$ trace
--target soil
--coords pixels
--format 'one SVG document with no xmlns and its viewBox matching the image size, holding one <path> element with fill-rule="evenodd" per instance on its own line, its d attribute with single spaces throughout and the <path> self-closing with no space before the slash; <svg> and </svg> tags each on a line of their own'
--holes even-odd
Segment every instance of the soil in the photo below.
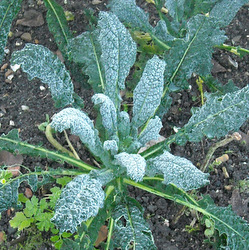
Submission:
<svg viewBox="0 0 249 250">
<path fill-rule="evenodd" d="M 0 72 L 1 87 L 0 92 L 0 134 L 7 133 L 14 128 L 19 129 L 21 139 L 33 144 L 38 144 L 42 143 L 45 148 L 53 149 L 45 138 L 44 133 L 38 130 L 38 125 L 45 121 L 46 113 L 50 117 L 58 111 L 54 106 L 48 88 L 38 80 L 29 81 L 26 75 L 19 69 L 12 80 L 8 81 L 5 74 L 10 67 L 10 58 L 13 51 L 22 49 L 26 43 L 27 38 L 23 37 L 23 33 L 30 33 L 30 43 L 38 43 L 45 46 L 55 53 L 58 49 L 46 23 L 46 10 L 41 1 L 29 0 L 24 0 L 17 19 L 23 18 L 25 12 L 29 10 L 35 10 L 42 15 L 45 21 L 43 25 L 35 27 L 23 26 L 14 21 L 11 29 L 13 36 L 9 38 L 7 46 L 9 52 L 5 57 L 1 65 L 8 64 L 6 69 Z M 192 222 L 195 215 L 189 211 L 179 218 L 178 224 L 173 224 L 173 220 L 181 207 L 169 201 L 134 188 L 130 188 L 131 195 L 139 201 L 145 209 L 145 216 L 148 220 L 151 229 L 158 249 L 212 249 L 211 245 L 203 243 L 205 239 L 204 232 L 205 228 L 197 221 L 193 227 L 192 233 L 188 232 L 187 227 Z M 243 190 L 239 185 L 240 181 L 248 179 L 248 166 L 249 162 L 247 145 L 242 145 L 233 141 L 225 147 L 218 149 L 215 153 L 212 161 L 226 152 L 229 154 L 229 160 L 216 167 L 210 173 L 210 185 L 200 190 L 201 194 L 209 194 L 218 206 L 227 206 L 231 204 L 235 212 L 249 221 L 248 206 L 248 190 Z M 225 51 L 216 49 L 213 55 L 214 65 L 213 76 L 217 78 L 224 84 L 231 78 L 240 89 L 249 83 L 249 55 L 241 58 Z M 200 106 L 200 94 L 193 81 L 191 90 L 171 95 L 173 99 L 172 107 L 163 120 L 164 127 L 160 133 L 166 137 L 173 133 L 173 127 L 181 127 L 189 120 L 191 106 Z M 106 10 L 106 1 L 96 1 L 58 0 L 57 2 L 63 6 L 65 10 L 71 11 L 75 17 L 74 21 L 69 22 L 71 30 L 75 31 L 75 36 L 86 30 L 87 20 L 83 10 L 92 8 L 96 13 L 101 10 Z M 225 43 L 249 49 L 249 6 L 244 6 L 238 13 L 230 25 L 225 29 L 228 39 Z M 204 139 L 199 143 L 188 143 L 183 147 L 172 144 L 172 153 L 190 159 L 197 167 L 202 163 L 210 146 L 216 141 Z M 13 242 L 19 237 L 15 230 L 7 222 L 14 216 L 14 213 L 2 213 L 2 218 L 0 222 L 0 232 L 4 231 L 7 236 L 6 242 Z M 81 83 L 74 80 L 76 92 L 85 100 L 85 110 L 94 118 L 94 114 L 91 110 L 92 106 L 90 99 L 93 91 L 81 87 Z M 32 158 L 25 156 L 23 165 L 33 168 L 37 166 L 58 166 L 47 160 Z M 141 0 L 137 3 L 147 11 L 154 13 L 154 6 Z M 79 153 L 87 162 L 92 163 L 91 157 L 82 147 L 78 147 Z M 246 134 L 249 129 L 249 124 L 247 121 L 240 129 Z M 53 249 L 51 245 L 45 244 L 39 249 Z M 153 14 L 150 19 L 152 24 L 158 17 Z M 227 170 L 229 176 L 225 176 L 222 168 Z M 12 250 L 18 248 L 12 244 Z M 26 105 L 29 110 L 23 110 Z"/>
</svg>

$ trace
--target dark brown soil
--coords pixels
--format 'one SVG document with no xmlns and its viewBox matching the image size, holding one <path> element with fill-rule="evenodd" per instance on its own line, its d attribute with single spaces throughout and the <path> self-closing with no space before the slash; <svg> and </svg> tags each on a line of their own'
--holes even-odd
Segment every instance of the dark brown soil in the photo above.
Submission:
<svg viewBox="0 0 249 250">
<path fill-rule="evenodd" d="M 25 31 L 31 34 L 31 43 L 38 42 L 56 53 L 57 47 L 46 23 L 39 27 L 27 27 L 13 23 L 12 29 L 13 35 L 8 42 L 7 47 L 10 51 L 6 56 L 1 65 L 8 63 L 8 68 L 0 73 L 1 86 L 0 91 L 0 134 L 7 133 L 14 128 L 20 129 L 21 139 L 33 144 L 41 143 L 46 147 L 52 149 L 42 132 L 38 130 L 38 125 L 45 121 L 46 113 L 50 117 L 58 111 L 54 107 L 52 99 L 47 87 L 37 80 L 29 81 L 24 73 L 19 70 L 11 82 L 6 81 L 5 73 L 9 68 L 10 55 L 13 51 L 21 49 L 27 42 L 20 38 Z M 209 245 L 203 243 L 206 238 L 203 233 L 205 229 L 197 220 L 194 231 L 190 234 L 186 228 L 194 219 L 192 212 L 186 212 L 179 220 L 177 224 L 173 225 L 172 220 L 181 208 L 171 202 L 137 189 L 130 188 L 131 195 L 137 199 L 145 209 L 145 216 L 148 220 L 158 249 L 170 249 L 174 250 L 181 249 L 209 249 Z M 248 190 L 243 192 L 236 192 L 239 187 L 239 181 L 248 179 L 248 150 L 246 146 L 232 142 L 227 146 L 216 151 L 213 160 L 228 151 L 229 160 L 210 172 L 210 185 L 201 189 L 201 193 L 210 195 L 218 206 L 227 206 L 232 203 L 234 211 L 249 221 L 248 208 Z M 231 78 L 239 88 L 246 86 L 249 82 L 249 56 L 242 58 L 220 50 L 216 50 L 212 59 L 223 68 L 214 68 L 214 75 L 224 84 Z M 173 126 L 181 127 L 189 120 L 191 107 L 200 105 L 200 95 L 194 83 L 192 90 L 179 93 L 173 95 L 173 105 L 169 112 L 164 118 L 164 127 L 161 134 L 167 137 L 173 132 Z M 249 49 L 249 7 L 245 6 L 238 13 L 236 17 L 226 29 L 226 33 L 228 37 L 227 44 L 232 44 Z M 95 11 L 106 10 L 106 0 L 94 6 L 90 0 L 80 1 L 68 0 L 66 5 L 63 0 L 57 0 L 66 10 L 71 11 L 75 17 L 74 21 L 70 22 L 70 27 L 77 35 L 86 30 L 87 21 L 83 11 L 91 7 Z M 172 149 L 173 154 L 185 157 L 198 166 L 202 163 L 209 148 L 216 141 L 204 139 L 199 143 L 188 143 L 184 148 L 173 144 Z M 4 231 L 7 235 L 7 241 L 10 242 L 18 237 L 15 230 L 10 227 L 8 222 L 13 215 L 3 213 L 0 223 L 0 231 Z M 18 15 L 18 19 L 22 18 L 25 11 L 34 9 L 41 13 L 45 21 L 46 8 L 42 5 L 37 5 L 37 0 L 24 0 L 22 9 Z M 90 98 L 93 91 L 81 87 L 81 83 L 75 82 L 76 92 L 85 100 L 85 110 L 92 115 Z M 24 165 L 32 168 L 38 165 L 42 167 L 53 165 L 50 161 L 24 157 Z M 147 10 L 153 11 L 154 7 L 142 0 L 137 3 Z M 90 155 L 81 148 L 80 153 L 87 161 L 91 162 Z M 241 130 L 246 134 L 249 129 L 249 122 L 242 126 Z M 226 179 L 221 168 L 226 168 L 229 175 Z M 29 106 L 29 111 L 22 111 L 22 105 Z M 231 60 L 238 63 L 238 68 L 232 65 Z M 49 249 L 50 247 L 44 245 L 42 249 Z M 158 18 L 152 15 L 151 21 Z"/>
</svg>

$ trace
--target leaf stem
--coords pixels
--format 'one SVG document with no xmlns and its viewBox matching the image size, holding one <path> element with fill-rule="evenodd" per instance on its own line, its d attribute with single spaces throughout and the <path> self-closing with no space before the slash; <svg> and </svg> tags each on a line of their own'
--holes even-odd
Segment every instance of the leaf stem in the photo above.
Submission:
<svg viewBox="0 0 249 250">
<path fill-rule="evenodd" d="M 108 235 L 106 243 L 105 250 L 109 250 L 110 248 L 110 244 L 111 240 L 114 227 L 114 220 L 111 216 L 110 218 L 108 230 Z"/>
<path fill-rule="evenodd" d="M 249 50 L 244 48 L 232 46 L 225 44 L 221 44 L 223 45 L 216 45 L 215 47 L 220 49 L 224 49 L 239 56 L 243 56 L 243 54 L 249 54 Z"/>
<path fill-rule="evenodd" d="M 75 158 L 76 158 L 74 154 L 70 151 L 68 150 L 64 147 L 56 140 L 53 137 L 52 132 L 52 128 L 49 124 L 48 126 L 46 126 L 45 134 L 48 141 L 58 150 L 64 153 L 70 154 L 68 155 Z"/>
<path fill-rule="evenodd" d="M 79 160 L 80 160 L 80 158 L 74 148 L 69 139 L 67 134 L 65 130 L 64 129 L 64 134 L 69 147 L 73 153 L 75 158 Z"/>
</svg>

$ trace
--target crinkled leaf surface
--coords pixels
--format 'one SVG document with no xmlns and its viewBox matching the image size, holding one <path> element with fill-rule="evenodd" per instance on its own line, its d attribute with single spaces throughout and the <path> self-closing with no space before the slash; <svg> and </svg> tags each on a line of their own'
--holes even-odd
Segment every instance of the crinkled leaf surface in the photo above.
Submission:
<svg viewBox="0 0 249 250">
<path fill-rule="evenodd" d="M 73 37 L 72 36 L 69 29 L 64 11 L 62 7 L 53 0 L 44 0 L 44 5 L 45 5 L 47 9 L 47 13 L 46 17 L 48 25 L 50 31 L 53 35 L 57 45 L 59 49 L 65 57 L 67 56 L 66 51 L 67 53 L 67 47 L 69 39 Z"/>
<path fill-rule="evenodd" d="M 104 91 L 104 84 L 105 80 L 104 78 L 104 74 L 100 60 L 101 52 L 101 48 L 97 38 L 98 38 L 99 34 L 99 30 L 96 30 L 92 32 L 87 31 L 78 36 L 74 38 L 69 40 L 69 51 L 70 57 L 74 62 L 83 64 L 83 72 L 89 76 L 89 84 L 93 86 L 94 91 L 98 93 Z"/>
<path fill-rule="evenodd" d="M 2 62 L 4 55 L 4 49 L 6 45 L 8 36 L 11 26 L 13 20 L 19 11 L 21 6 L 22 0 L 1 0 L 0 5 L 0 63 Z"/>
<path fill-rule="evenodd" d="M 246 0 L 220 0 L 222 1 L 218 1 L 218 2 L 211 11 L 210 14 L 210 16 L 215 17 L 217 21 L 216 20 L 217 24 L 221 27 L 224 27 L 228 25 L 232 20 L 235 16 L 238 11 L 244 4 L 248 3 L 248 1 Z"/>
<path fill-rule="evenodd" d="M 114 243 L 114 247 L 125 249 L 130 249 L 131 244 L 135 250 L 143 250 L 147 249 L 154 250 L 156 249 L 151 231 L 150 232 L 149 226 L 143 217 L 143 211 L 132 202 L 128 202 L 126 203 L 118 204 L 115 209 L 112 215 L 115 221 L 113 236 Z"/>
<path fill-rule="evenodd" d="M 196 189 L 208 184 L 209 182 L 208 178 L 209 174 L 205 174 L 194 166 L 190 161 L 186 159 L 181 157 L 175 156 L 164 150 L 164 153 L 157 157 L 147 160 L 147 167 L 146 172 L 149 176 L 153 176 L 157 174 L 164 174 L 164 179 L 163 183 L 167 185 L 168 184 L 174 184 L 178 187 L 184 189 L 182 190 L 187 190 Z"/>
<path fill-rule="evenodd" d="M 66 185 L 62 191 L 60 199 L 57 202 L 55 209 L 55 214 L 51 221 L 59 228 L 61 233 L 66 231 L 70 231 L 73 233 L 77 231 L 77 226 L 91 217 L 96 216 L 100 208 L 103 207 L 104 203 L 105 194 L 102 188 L 102 183 L 97 179 L 93 178 L 89 175 L 80 175 Z"/>
<path fill-rule="evenodd" d="M 205 103 L 202 107 L 195 109 L 194 113 L 187 124 L 183 128 L 179 133 L 177 137 L 177 141 L 181 144 L 181 141 L 186 142 L 186 140 L 196 142 L 201 140 L 205 135 L 209 138 L 219 138 L 226 135 L 230 131 L 237 131 L 241 126 L 249 117 L 249 87 L 247 86 L 242 89 L 231 93 L 228 93 L 222 96 L 211 95 L 207 96 L 207 99 Z"/>
<path fill-rule="evenodd" d="M 199 201 L 199 205 L 207 212 L 207 216 L 213 220 L 215 224 L 215 229 L 219 230 L 219 235 L 226 234 L 227 236 L 227 246 L 225 246 L 225 249 L 247 249 L 249 244 L 249 226 L 248 222 L 244 220 L 233 212 L 230 206 L 228 207 L 217 207 L 209 196 L 205 196 L 202 200 Z M 208 216 L 209 212 L 212 216 Z"/>
<path fill-rule="evenodd" d="M 145 32 L 152 31 L 153 27 L 149 24 L 149 15 L 145 13 L 142 9 L 137 6 L 135 0 L 125 0 L 127 1 L 119 0 L 111 0 L 109 6 L 114 14 L 117 15 L 120 20 L 133 28 L 138 28 Z"/>
<path fill-rule="evenodd" d="M 95 94 L 92 98 L 93 103 L 96 105 L 100 105 L 100 113 L 102 117 L 102 123 L 104 127 L 108 132 L 110 136 L 115 134 L 117 131 L 117 115 L 115 107 L 113 103 L 109 97 L 103 94 Z"/>
<path fill-rule="evenodd" d="M 125 27 L 113 13 L 104 12 L 100 12 L 98 26 L 100 29 L 99 42 L 101 46 L 102 50 L 101 60 L 103 67 L 105 71 L 105 89 L 104 93 L 111 99 L 117 109 L 119 109 L 120 99 L 120 90 L 125 88 L 125 80 L 129 73 L 131 67 L 134 63 L 136 58 L 136 45 L 131 36 L 129 32 Z"/>
<path fill-rule="evenodd" d="M 126 168 L 127 172 L 127 175 L 137 182 L 142 180 L 145 173 L 146 162 L 144 158 L 138 154 L 129 154 L 125 152 L 123 152 L 115 156 L 115 158 L 118 164 L 122 167 Z"/>
<path fill-rule="evenodd" d="M 180 39 L 176 39 L 174 45 L 168 53 L 166 53 L 164 58 L 167 64 L 165 72 L 166 81 L 172 82 L 177 86 L 183 88 L 188 87 L 188 83 L 186 80 L 190 78 L 193 72 L 200 75 L 206 75 L 210 73 L 212 67 L 211 58 L 212 58 L 213 46 L 223 43 L 226 38 L 224 31 L 221 31 L 217 25 L 216 20 L 213 18 L 202 15 L 198 15 L 193 17 L 188 21 L 187 26 L 187 33 L 186 38 Z"/>
<path fill-rule="evenodd" d="M 118 151 L 118 146 L 116 141 L 114 140 L 108 140 L 106 141 L 105 141 L 103 145 L 104 149 L 104 150 L 109 151 L 110 151 L 112 155 L 116 155 Z"/>
<path fill-rule="evenodd" d="M 122 140 L 126 138 L 128 135 L 129 137 L 130 131 L 130 127 L 131 127 L 130 123 L 130 119 L 129 114 L 125 111 L 121 111 L 119 114 L 118 120 L 118 124 L 119 138 Z"/>
<path fill-rule="evenodd" d="M 53 98 L 55 102 L 56 107 L 63 107 L 74 102 L 73 95 L 74 91 L 72 82 L 70 76 L 63 63 L 59 60 L 57 56 L 53 54 L 50 50 L 40 45 L 27 44 L 22 50 L 14 52 L 12 55 L 11 63 L 21 65 L 23 71 L 27 73 L 31 79 L 35 78 L 39 78 L 42 82 L 48 84 Z"/>
<path fill-rule="evenodd" d="M 83 112 L 77 109 L 71 108 L 67 108 L 58 113 L 58 114 L 54 115 L 53 118 L 51 125 L 54 129 L 60 132 L 67 129 L 71 129 L 72 134 L 79 136 L 81 140 L 91 151 L 91 152 L 97 156 L 101 156 L 103 152 L 102 144 L 98 136 L 98 131 L 94 128 L 94 124 L 93 123 L 87 115 Z"/>
<path fill-rule="evenodd" d="M 160 135 L 159 134 L 160 131 L 162 127 L 162 123 L 160 118 L 156 116 L 154 119 L 150 119 L 149 123 L 148 124 L 144 130 L 143 130 L 138 139 L 141 144 L 144 145 L 151 140 L 157 140 Z"/>
<path fill-rule="evenodd" d="M 145 123 L 151 116 L 153 116 L 156 110 L 160 103 L 163 92 L 164 78 L 163 76 L 165 68 L 165 62 L 161 60 L 156 56 L 148 61 L 146 65 L 142 76 L 139 82 L 134 91 L 133 98 L 134 98 L 133 113 L 133 117 L 132 122 L 134 127 L 139 127 Z"/>
</svg>

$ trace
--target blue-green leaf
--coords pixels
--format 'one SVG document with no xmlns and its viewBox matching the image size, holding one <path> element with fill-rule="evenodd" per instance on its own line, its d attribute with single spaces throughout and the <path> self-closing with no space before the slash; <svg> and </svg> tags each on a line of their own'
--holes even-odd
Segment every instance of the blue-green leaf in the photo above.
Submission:
<svg viewBox="0 0 249 250">
<path fill-rule="evenodd" d="M 83 69 L 82 69 L 85 74 L 89 76 L 89 84 L 93 86 L 94 91 L 98 93 L 103 92 L 105 83 L 104 74 L 100 60 L 101 52 L 99 41 L 98 43 L 99 30 L 92 31 L 92 33 L 88 31 L 83 33 L 75 38 L 69 40 L 69 44 L 68 49 L 70 57 L 74 62 L 83 64 Z"/>
<path fill-rule="evenodd" d="M 126 78 L 129 73 L 131 67 L 134 63 L 136 58 L 136 45 L 134 41 L 133 41 L 129 32 L 125 27 L 113 13 L 100 12 L 99 17 L 98 27 L 100 28 L 100 34 L 98 39 L 102 49 L 101 61 L 105 72 L 105 89 L 104 93 L 111 99 L 117 109 L 119 109 L 120 101 L 121 98 L 119 93 L 121 89 L 126 88 L 124 83 Z"/>
<path fill-rule="evenodd" d="M 101 156 L 103 153 L 103 149 L 102 144 L 98 136 L 98 131 L 94 128 L 94 124 L 93 123 L 87 115 L 83 112 L 77 109 L 71 108 L 67 108 L 54 115 L 54 116 L 52 120 L 51 127 L 52 127 L 57 131 L 62 132 L 62 131 L 67 129 L 71 129 L 72 134 L 79 136 L 81 140 L 91 151 L 91 152 L 97 156 Z"/>
<path fill-rule="evenodd" d="M 1 0 L 0 5 L 0 63 L 2 62 L 4 55 L 4 49 L 6 45 L 8 36 L 11 26 L 13 20 L 19 11 L 21 7 L 22 0 Z"/>
<path fill-rule="evenodd" d="M 104 150 L 109 151 L 111 151 L 109 152 L 113 155 L 116 155 L 118 151 L 118 146 L 116 141 L 114 140 L 109 140 L 105 141 L 103 145 L 104 149 Z"/>
<path fill-rule="evenodd" d="M 206 178 L 210 175 L 204 173 L 195 167 L 190 161 L 186 159 L 181 157 L 175 156 L 166 151 L 164 153 L 158 156 L 147 161 L 147 167 L 146 172 L 149 176 L 153 176 L 157 174 L 164 174 L 164 179 L 163 183 L 167 185 L 171 183 L 184 190 L 196 189 L 208 184 L 209 180 Z"/>
<path fill-rule="evenodd" d="M 117 131 L 117 115 L 115 107 L 113 103 L 109 97 L 103 94 L 95 94 L 92 98 L 93 103 L 96 105 L 100 105 L 100 113 L 102 117 L 102 123 L 104 127 L 108 132 L 110 136 L 114 135 Z"/>
<path fill-rule="evenodd" d="M 144 145 L 151 140 L 157 140 L 159 137 L 160 136 L 159 133 L 162 127 L 162 123 L 159 117 L 156 116 L 154 119 L 150 119 L 150 120 L 146 127 L 139 136 L 138 141 L 143 145 Z"/>
<path fill-rule="evenodd" d="M 61 233 L 66 231 L 70 231 L 73 233 L 77 231 L 77 226 L 91 217 L 97 215 L 99 208 L 103 207 L 104 203 L 105 194 L 102 188 L 102 183 L 97 179 L 93 178 L 89 175 L 81 175 L 76 177 L 73 181 L 69 182 L 62 191 L 60 199 L 57 202 L 55 209 L 55 214 L 51 221 L 59 228 Z"/>
<path fill-rule="evenodd" d="M 156 56 L 148 61 L 146 65 L 142 76 L 139 82 L 134 91 L 134 95 L 133 118 L 132 120 L 133 126 L 137 128 L 144 124 L 151 116 L 153 116 L 156 110 L 160 104 L 162 95 L 163 94 L 164 76 L 163 76 L 165 68 L 165 62 L 161 60 Z"/>
<path fill-rule="evenodd" d="M 134 199 L 129 198 L 127 203 L 123 202 L 117 205 L 114 210 L 112 216 L 115 222 L 113 235 L 114 247 L 124 249 L 128 249 L 132 248 L 138 250 L 154 250 L 157 248 L 154 244 L 154 240 L 148 224 L 143 217 L 143 210 L 138 206 L 136 206 Z"/>
<path fill-rule="evenodd" d="M 247 86 L 242 89 L 231 93 L 228 93 L 222 96 L 212 95 L 208 95 L 205 103 L 202 107 L 195 109 L 194 113 L 187 124 L 179 132 L 177 136 L 177 140 L 179 142 L 185 138 L 187 140 L 196 142 L 201 140 L 205 135 L 209 138 L 220 138 L 226 135 L 230 131 L 237 131 L 242 125 L 249 117 L 249 87 Z"/>
<path fill-rule="evenodd" d="M 126 168 L 127 172 L 127 175 L 137 182 L 142 180 L 144 176 L 145 172 L 146 162 L 144 158 L 138 154 L 129 154 L 125 152 L 123 152 L 115 156 L 115 159 L 117 164 L 118 164 L 122 167 Z"/>
<path fill-rule="evenodd" d="M 220 27 L 224 27 L 228 25 L 232 20 L 238 11 L 244 4 L 248 3 L 248 1 L 246 0 L 222 0 L 217 3 L 216 4 L 211 11 L 210 14 L 211 17 L 215 17 L 217 24 Z"/>
<path fill-rule="evenodd" d="M 119 137 L 122 141 L 123 140 L 127 137 L 129 136 L 130 132 L 130 127 L 131 127 L 129 114 L 125 111 L 121 111 L 119 114 L 118 121 L 118 127 Z"/>
<path fill-rule="evenodd" d="M 74 94 L 73 85 L 69 72 L 67 71 L 63 63 L 59 60 L 57 56 L 53 54 L 50 50 L 40 45 L 27 44 L 22 50 L 14 52 L 12 55 L 11 63 L 21 65 L 23 71 L 27 73 L 31 79 L 35 78 L 39 78 L 42 82 L 48 84 L 53 98 L 55 102 L 56 107 L 63 107 L 74 102 L 73 95 Z"/>
</svg>

